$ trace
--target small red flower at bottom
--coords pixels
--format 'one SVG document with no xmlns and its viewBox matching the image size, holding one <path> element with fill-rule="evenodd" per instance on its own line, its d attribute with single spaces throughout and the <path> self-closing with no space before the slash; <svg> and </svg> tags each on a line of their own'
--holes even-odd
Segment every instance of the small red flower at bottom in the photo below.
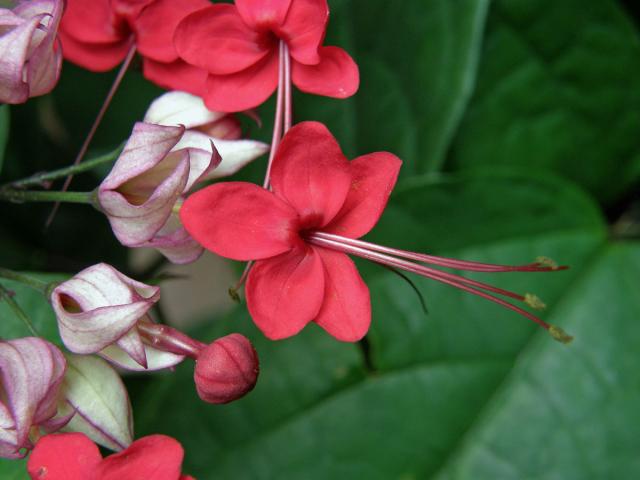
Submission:
<svg viewBox="0 0 640 480">
<path fill-rule="evenodd" d="M 369 291 L 348 255 L 355 255 L 395 269 L 405 270 L 447 284 L 502 305 L 539 324 L 559 341 L 568 342 L 571 338 L 561 330 L 500 297 L 513 299 L 536 309 L 545 307 L 535 295 L 515 293 L 429 266 L 490 273 L 519 271 L 538 272 L 565 269 L 544 258 L 529 264 L 517 266 L 496 265 L 445 258 L 381 246 L 358 240 L 373 228 L 383 211 L 397 178 L 402 161 L 388 152 L 375 152 L 348 162 L 334 138 L 324 125 L 316 122 L 303 122 L 290 129 L 283 139 L 274 157 L 271 178 L 272 192 L 249 183 L 234 182 L 212 185 L 188 197 L 180 211 L 182 223 L 191 236 L 206 248 L 224 257 L 239 260 L 256 260 L 247 277 L 246 290 L 247 306 L 254 321 L 268 338 L 279 339 L 294 335 L 312 320 L 337 339 L 356 342 L 368 332 L 371 315 Z"/>
<path fill-rule="evenodd" d="M 184 452 L 180 444 L 173 438 L 162 435 L 151 435 L 135 441 L 127 449 L 103 459 L 96 445 L 83 433 L 65 433 L 44 436 L 37 443 L 28 460 L 27 469 L 32 480 L 120 480 L 133 478 L 161 480 L 194 480 L 181 474 L 181 469 Z"/>
</svg>

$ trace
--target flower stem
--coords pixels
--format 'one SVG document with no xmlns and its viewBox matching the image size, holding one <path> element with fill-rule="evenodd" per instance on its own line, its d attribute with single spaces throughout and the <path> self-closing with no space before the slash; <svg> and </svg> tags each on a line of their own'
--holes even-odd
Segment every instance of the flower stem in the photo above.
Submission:
<svg viewBox="0 0 640 480">
<path fill-rule="evenodd" d="M 0 267 L 0 277 L 21 283 L 25 285 L 46 295 L 49 284 L 48 283 L 28 275 L 23 274 L 18 272 Z"/>
<path fill-rule="evenodd" d="M 101 165 L 111 163 L 118 157 L 122 150 L 122 146 L 119 146 L 117 149 L 92 159 L 88 160 L 81 164 L 76 164 L 48 172 L 40 173 L 18 180 L 11 182 L 6 186 L 13 188 L 19 188 L 36 185 L 41 185 L 46 182 L 70 175 L 89 171 Z"/>
<path fill-rule="evenodd" d="M 7 189 L 0 189 L 0 200 L 19 203 L 28 202 L 54 202 L 79 203 L 95 205 L 95 192 L 69 192 L 47 191 L 31 191 Z"/>
<path fill-rule="evenodd" d="M 268 189 L 270 186 L 270 177 L 272 165 L 282 134 L 284 102 L 285 64 L 286 44 L 281 39 L 279 53 L 279 77 L 277 90 L 276 109 L 274 121 L 274 127 L 266 174 L 263 184 L 263 188 Z"/>
<path fill-rule="evenodd" d="M 40 336 L 33 324 L 27 315 L 17 303 L 13 298 L 12 293 L 2 285 L 0 283 L 0 299 L 4 299 L 7 303 L 16 316 L 25 324 L 32 334 L 32 335 L 36 337 L 40 337 Z"/>
<path fill-rule="evenodd" d="M 284 46 L 284 116 L 284 122 L 283 137 L 292 126 L 292 102 L 291 79 L 291 62 L 288 47 L 285 43 Z"/>
<path fill-rule="evenodd" d="M 102 105 L 87 136 L 80 149 L 73 164 L 75 166 L 79 165 L 83 158 L 113 98 L 123 79 L 125 74 L 135 55 L 136 51 L 135 43 L 132 37 L 130 48 Z M 55 216 L 60 205 L 60 202 L 56 202 L 45 224 L 45 230 L 50 226 Z M 69 186 L 73 178 L 73 174 L 68 175 L 62 188 L 62 192 L 65 192 Z"/>
</svg>

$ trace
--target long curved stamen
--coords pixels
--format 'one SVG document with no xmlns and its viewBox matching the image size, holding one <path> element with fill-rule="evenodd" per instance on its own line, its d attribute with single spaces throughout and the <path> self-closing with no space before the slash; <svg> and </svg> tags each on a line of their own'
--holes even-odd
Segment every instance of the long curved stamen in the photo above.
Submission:
<svg viewBox="0 0 640 480">
<path fill-rule="evenodd" d="M 533 263 L 515 266 L 491 264 L 454 259 L 423 254 L 378 245 L 363 241 L 339 236 L 322 232 L 313 232 L 316 237 L 331 240 L 335 240 L 350 245 L 364 248 L 374 251 L 433 265 L 469 271 L 484 272 L 509 272 L 513 271 L 530 272 L 545 272 L 568 269 L 568 267 L 551 264 L 552 261 L 543 257 Z"/>
<path fill-rule="evenodd" d="M 515 312 L 531 320 L 551 332 L 555 339 L 561 340 L 558 327 L 553 326 L 525 310 L 502 299 L 489 294 L 483 290 L 510 297 L 525 302 L 527 297 L 460 276 L 444 272 L 388 255 L 384 253 L 352 244 L 356 241 L 335 235 L 331 235 L 332 238 L 327 238 L 327 234 L 315 232 L 306 236 L 306 240 L 312 244 L 357 256 L 385 265 L 411 272 L 450 285 L 498 304 Z M 361 242 L 368 245 L 372 245 L 380 249 L 385 248 L 375 245 Z"/>
<path fill-rule="evenodd" d="M 279 52 L 279 72 L 276 103 L 276 110 L 274 120 L 274 127 L 266 174 L 263 184 L 263 188 L 270 189 L 270 177 L 273 160 L 282 136 L 283 124 L 283 118 L 285 106 L 284 104 L 285 90 L 285 60 L 288 55 L 285 42 L 281 40 Z"/>
</svg>

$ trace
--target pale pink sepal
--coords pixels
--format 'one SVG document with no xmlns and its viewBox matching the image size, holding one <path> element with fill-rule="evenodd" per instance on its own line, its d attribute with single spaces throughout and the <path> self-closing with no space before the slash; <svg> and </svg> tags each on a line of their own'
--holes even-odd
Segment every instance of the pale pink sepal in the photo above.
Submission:
<svg viewBox="0 0 640 480">
<path fill-rule="evenodd" d="M 245 139 L 233 140 L 222 139 L 211 137 L 197 130 L 187 130 L 182 137 L 175 148 L 194 148 L 204 150 L 210 150 L 211 141 L 219 153 L 222 159 L 218 167 L 209 174 L 205 179 L 214 179 L 227 177 L 234 174 L 252 161 L 269 151 L 269 145 L 258 141 Z"/>
<path fill-rule="evenodd" d="M 204 251 L 203 247 L 189 235 L 182 225 L 177 214 L 173 212 L 169 219 L 163 228 L 150 240 L 139 246 L 154 248 L 164 255 L 168 260 L 175 264 L 186 264 L 191 263 L 198 259 Z"/>
<path fill-rule="evenodd" d="M 76 353 L 96 353 L 110 345 L 116 343 L 135 327 L 137 322 L 146 316 L 149 309 L 160 299 L 160 288 L 136 281 L 124 275 L 109 265 L 101 263 L 84 270 L 69 280 L 58 285 L 52 292 L 51 302 L 57 318 L 61 338 L 69 350 Z M 140 337 L 130 336 L 122 343 L 136 358 L 143 366 L 145 362 L 141 342 L 137 349 L 133 344 Z"/>
<path fill-rule="evenodd" d="M 62 63 L 62 54 L 57 36 L 57 31 L 64 5 L 63 0 L 34 0 L 32 1 L 22 1 L 12 10 L 0 8 L 0 61 L 0 103 L 24 103 L 28 98 L 45 94 L 51 91 L 58 81 Z"/>
<path fill-rule="evenodd" d="M 173 367 L 182 362 L 185 357 L 171 353 L 158 350 L 146 344 L 144 344 L 147 367 L 146 369 L 137 363 L 121 349 L 114 347 L 108 347 L 99 352 L 99 355 L 117 367 L 128 370 L 135 371 L 154 371 Z"/>
<path fill-rule="evenodd" d="M 174 148 L 184 133 L 184 127 L 180 126 L 169 127 L 143 123 L 137 123 L 125 148 L 110 173 L 98 188 L 98 201 L 110 222 L 114 232 L 119 241 L 127 246 L 138 247 L 149 241 L 165 226 L 177 201 L 198 181 L 209 174 L 220 163 L 220 157 L 213 147 L 208 144 L 206 150 L 194 148 Z"/>
<path fill-rule="evenodd" d="M 133 422 L 129 397 L 125 387 L 117 372 L 105 361 L 97 357 L 67 354 L 68 370 L 65 376 L 61 394 L 64 399 L 59 406 L 60 410 L 68 414 L 75 413 L 63 430 L 68 431 L 73 431 L 85 433 L 95 442 L 116 451 L 126 448 L 133 441 Z"/>
<path fill-rule="evenodd" d="M 61 352 L 51 343 L 35 337 L 28 337 L 20 339 L 0 342 L 0 377 L 2 396 L 0 396 L 0 457 L 9 458 L 19 458 L 25 455 L 24 449 L 33 448 L 29 438 L 29 432 L 32 427 L 43 426 L 49 422 L 49 426 L 53 425 L 52 420 L 57 412 L 57 402 L 61 384 L 66 368 L 66 362 Z"/>
<path fill-rule="evenodd" d="M 233 174 L 253 160 L 261 156 L 269 150 L 269 145 L 259 141 L 238 139 L 241 134 L 238 123 L 233 114 L 212 111 L 207 108 L 201 98 L 185 92 L 174 91 L 163 94 L 152 103 L 145 116 L 145 122 L 169 126 L 183 125 L 187 130 L 174 149 L 187 148 L 194 148 L 209 151 L 211 140 L 222 157 L 220 165 L 207 177 L 208 179 L 225 177 Z"/>
<path fill-rule="evenodd" d="M 205 105 L 203 101 L 200 97 L 181 91 L 171 91 L 162 95 L 152 102 L 147 111 L 144 118 L 144 122 L 160 125 L 169 126 L 183 125 L 187 129 L 199 127 L 216 122 L 228 115 L 227 113 L 210 111 Z"/>
</svg>

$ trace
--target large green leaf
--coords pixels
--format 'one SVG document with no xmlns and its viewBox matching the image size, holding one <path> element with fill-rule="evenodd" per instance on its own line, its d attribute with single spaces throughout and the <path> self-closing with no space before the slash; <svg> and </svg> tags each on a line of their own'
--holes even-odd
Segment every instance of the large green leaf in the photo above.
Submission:
<svg viewBox="0 0 640 480">
<path fill-rule="evenodd" d="M 552 169 L 580 183 L 608 204 L 617 199 L 640 175 L 640 147 L 638 132 L 640 120 L 640 40 L 633 24 L 615 0 L 569 0 L 560 2 L 552 0 L 496 0 L 492 5 L 476 90 L 454 145 L 452 164 L 457 167 L 485 167 L 493 165 L 521 165 L 531 170 Z"/>
<path fill-rule="evenodd" d="M 522 292 L 533 289 L 552 305 L 546 318 L 568 329 L 578 339 L 569 347 L 562 346 L 527 321 L 492 304 L 424 280 L 415 283 L 426 296 L 431 313 L 425 317 L 411 288 L 390 273 L 368 276 L 373 302 L 374 316 L 366 360 L 358 356 L 354 345 L 337 343 L 313 325 L 296 338 L 281 342 L 268 342 L 254 329 L 243 307 L 210 328 L 208 339 L 232 331 L 242 331 L 254 340 L 262 360 L 262 374 L 257 389 L 245 399 L 227 406 L 206 406 L 193 394 L 192 365 L 182 365 L 176 375 L 155 380 L 136 406 L 137 435 L 158 431 L 176 436 L 186 446 L 186 470 L 200 478 L 427 478 L 461 468 L 460 478 L 529 478 L 547 461 L 548 478 L 621 478 L 614 473 L 627 471 L 630 479 L 640 474 L 640 466 L 626 454 L 640 439 L 640 431 L 618 428 L 640 398 L 638 382 L 633 380 L 632 352 L 637 351 L 640 327 L 633 317 L 640 305 L 628 289 L 640 271 L 640 247 L 606 244 L 602 220 L 591 202 L 572 186 L 555 180 L 503 174 L 415 184 L 400 190 L 380 226 L 380 238 L 414 247 L 448 250 L 460 257 L 506 262 L 523 262 L 545 253 L 572 265 L 571 270 L 544 274 L 502 274 L 496 283 Z M 558 426 L 557 403 L 578 421 L 583 435 L 576 437 Z M 545 381 L 545 402 L 525 394 L 532 378 L 529 370 Z M 474 451 L 488 437 L 505 450 L 504 457 L 494 457 L 484 450 Z M 588 450 L 593 471 L 572 470 L 579 455 Z M 607 411 L 592 425 L 588 417 L 598 405 Z M 520 409 L 518 402 L 528 401 L 537 416 L 530 418 L 528 409 Z M 503 420 L 497 403 L 511 406 Z M 605 405 L 616 388 L 615 405 Z M 622 352 L 614 339 L 624 336 Z M 516 414 L 520 415 L 516 426 L 511 422 Z M 604 318 L 615 325 L 610 331 Z M 425 235 L 413 235 L 419 227 Z"/>
<path fill-rule="evenodd" d="M 20 283 L 0 278 L 0 284 L 13 293 L 13 299 L 28 317 L 39 335 L 47 340 L 61 346 L 56 317 L 51 306 L 41 293 Z M 7 302 L 0 298 L 0 339 L 14 339 L 33 335 L 12 309 Z M 37 274 L 36 277 L 46 281 L 59 281 L 63 278 L 59 275 Z"/>
<path fill-rule="evenodd" d="M 8 140 L 10 119 L 9 114 L 9 105 L 0 105 L 0 172 L 1 174 L 3 165 L 6 146 Z"/>
<path fill-rule="evenodd" d="M 484 0 L 427 0 L 395 3 L 382 0 L 362 2 L 337 0 L 332 2 L 331 20 L 329 28 L 329 44 L 336 44 L 346 49 L 359 64 L 361 80 L 360 91 L 351 99 L 344 101 L 301 95 L 296 98 L 296 118 L 325 121 L 339 139 L 344 150 L 350 156 L 381 150 L 391 151 L 405 159 L 404 176 L 439 169 L 472 92 L 488 2 Z"/>
<path fill-rule="evenodd" d="M 29 478 L 26 472 L 26 460 L 12 460 L 4 459 L 0 458 L 0 475 L 3 480 L 24 480 Z"/>
</svg>

